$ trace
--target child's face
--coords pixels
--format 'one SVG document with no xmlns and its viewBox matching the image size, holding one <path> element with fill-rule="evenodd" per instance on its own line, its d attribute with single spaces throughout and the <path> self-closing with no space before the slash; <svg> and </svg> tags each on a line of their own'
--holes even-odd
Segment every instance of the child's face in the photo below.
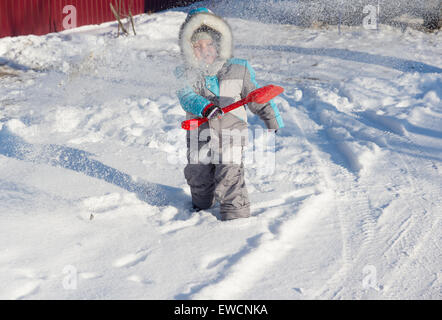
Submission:
<svg viewBox="0 0 442 320">
<path fill-rule="evenodd" d="M 216 47 L 214 41 L 210 39 L 203 39 L 195 42 L 193 42 L 193 47 L 194 53 L 198 61 L 203 62 L 207 64 L 212 64 L 216 59 L 218 55 Z"/>
</svg>

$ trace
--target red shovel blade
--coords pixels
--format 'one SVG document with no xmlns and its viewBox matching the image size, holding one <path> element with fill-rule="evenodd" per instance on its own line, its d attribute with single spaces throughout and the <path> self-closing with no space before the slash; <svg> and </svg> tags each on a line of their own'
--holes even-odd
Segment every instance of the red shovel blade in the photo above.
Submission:
<svg viewBox="0 0 442 320">
<path fill-rule="evenodd" d="M 274 85 L 268 85 L 261 88 L 259 88 L 250 93 L 247 98 L 250 102 L 254 102 L 259 104 L 263 104 L 268 102 L 273 98 L 277 96 L 283 92 L 284 90 L 282 87 Z"/>
</svg>

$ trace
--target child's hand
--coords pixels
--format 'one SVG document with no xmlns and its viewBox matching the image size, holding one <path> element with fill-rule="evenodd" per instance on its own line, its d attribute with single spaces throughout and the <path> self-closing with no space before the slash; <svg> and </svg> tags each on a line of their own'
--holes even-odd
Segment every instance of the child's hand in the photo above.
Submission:
<svg viewBox="0 0 442 320">
<path fill-rule="evenodd" d="M 202 114 L 204 117 L 210 120 L 215 118 L 217 117 L 221 117 L 223 113 L 222 109 L 221 108 L 217 106 L 212 104 L 212 105 L 207 106 L 204 110 Z"/>
</svg>

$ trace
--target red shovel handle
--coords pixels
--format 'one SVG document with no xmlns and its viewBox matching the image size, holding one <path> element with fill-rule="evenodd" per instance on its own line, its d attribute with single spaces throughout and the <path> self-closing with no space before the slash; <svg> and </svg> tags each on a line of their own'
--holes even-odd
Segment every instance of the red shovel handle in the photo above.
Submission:
<svg viewBox="0 0 442 320">
<path fill-rule="evenodd" d="M 251 102 L 262 104 L 266 103 L 283 92 L 284 90 L 282 87 L 274 85 L 268 85 L 261 88 L 259 88 L 251 92 L 247 97 L 232 104 L 223 108 L 222 109 L 225 114 L 239 107 Z M 208 118 L 198 118 L 186 120 L 181 123 L 181 127 L 186 130 L 193 130 L 197 128 L 202 124 L 208 121 Z"/>
</svg>

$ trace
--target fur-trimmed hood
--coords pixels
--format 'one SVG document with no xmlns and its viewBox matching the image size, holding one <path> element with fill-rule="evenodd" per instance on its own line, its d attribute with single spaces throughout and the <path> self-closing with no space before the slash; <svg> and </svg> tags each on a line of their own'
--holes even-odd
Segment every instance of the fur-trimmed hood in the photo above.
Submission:
<svg viewBox="0 0 442 320">
<path fill-rule="evenodd" d="M 186 65 L 192 68 L 201 68 L 201 66 L 194 55 L 191 40 L 192 37 L 197 30 L 205 27 L 214 30 L 219 36 L 215 39 L 218 50 L 218 57 L 211 69 L 215 68 L 218 69 L 225 63 L 225 61 L 231 58 L 233 54 L 233 38 L 231 29 L 227 22 L 220 17 L 214 14 L 209 10 L 205 8 L 199 8 L 191 11 L 182 25 L 179 34 L 179 43 L 182 56 Z"/>
</svg>

